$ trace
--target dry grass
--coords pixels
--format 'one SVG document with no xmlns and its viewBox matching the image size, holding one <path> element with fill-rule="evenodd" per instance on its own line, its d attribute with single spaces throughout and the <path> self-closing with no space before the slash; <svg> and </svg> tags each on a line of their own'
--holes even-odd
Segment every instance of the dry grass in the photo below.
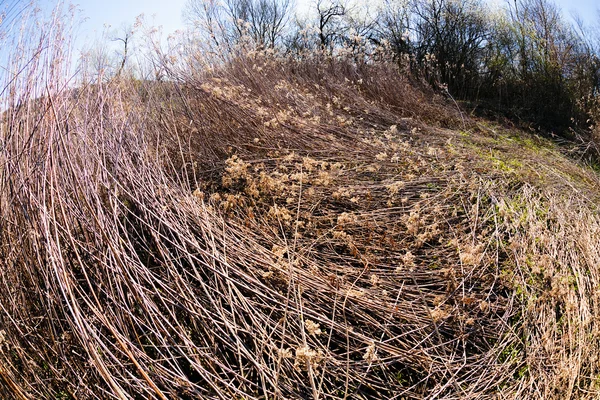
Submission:
<svg viewBox="0 0 600 400">
<path fill-rule="evenodd" d="M 412 82 L 387 61 L 358 63 L 352 57 L 323 60 L 321 55 L 293 60 L 256 52 L 238 57 L 211 73 L 188 64 L 182 70 L 171 70 L 173 80 L 163 84 L 120 79 L 66 91 L 59 78 L 35 101 L 37 74 L 30 74 L 12 83 L 16 93 L 31 95 L 2 116 L 0 166 L 0 392 L 4 398 L 34 399 L 43 398 L 398 398 L 596 398 L 598 394 L 598 279 L 600 219 L 597 212 L 598 176 L 564 156 L 550 143 L 469 120 L 466 133 L 458 112 Z"/>
</svg>

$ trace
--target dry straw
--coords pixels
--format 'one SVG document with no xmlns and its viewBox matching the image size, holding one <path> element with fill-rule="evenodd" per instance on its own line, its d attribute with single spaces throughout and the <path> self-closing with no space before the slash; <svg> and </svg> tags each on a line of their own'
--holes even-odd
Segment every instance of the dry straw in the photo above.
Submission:
<svg viewBox="0 0 600 400">
<path fill-rule="evenodd" d="M 471 136 L 442 127 L 463 125 L 453 108 L 406 78 L 392 61 L 369 62 L 352 54 L 335 59 L 318 53 L 292 59 L 265 52 L 239 54 L 215 70 L 195 69 L 193 63 L 170 69 L 170 82 L 140 82 L 126 77 L 65 89 L 52 26 L 39 37 L 43 51 L 16 61 L 23 69 L 7 90 L 13 94 L 0 123 L 0 392 L 4 398 L 34 399 L 181 398 L 397 398 L 595 398 L 598 394 L 598 250 L 600 222 L 595 208 L 597 177 L 559 154 L 550 144 L 470 124 Z"/>
</svg>

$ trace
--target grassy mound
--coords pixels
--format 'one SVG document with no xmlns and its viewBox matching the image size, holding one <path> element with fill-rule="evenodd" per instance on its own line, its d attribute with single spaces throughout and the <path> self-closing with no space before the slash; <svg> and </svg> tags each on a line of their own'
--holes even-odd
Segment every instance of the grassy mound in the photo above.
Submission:
<svg viewBox="0 0 600 400">
<path fill-rule="evenodd" d="M 34 399 L 41 398 L 324 398 L 595 398 L 599 395 L 598 300 L 600 253 L 599 181 L 596 172 L 577 163 L 552 142 L 481 121 L 469 120 L 439 97 L 413 83 L 393 63 L 313 56 L 302 60 L 282 59 L 266 53 L 250 53 L 214 70 L 188 67 L 162 83 L 118 79 L 73 90 L 48 90 L 46 96 L 4 112 L 1 122 L 0 187 L 0 392 L 4 398 Z"/>
</svg>

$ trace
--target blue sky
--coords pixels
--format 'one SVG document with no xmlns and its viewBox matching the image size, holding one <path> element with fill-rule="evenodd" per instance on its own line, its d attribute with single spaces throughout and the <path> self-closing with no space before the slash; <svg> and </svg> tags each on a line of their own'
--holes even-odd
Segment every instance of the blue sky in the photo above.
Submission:
<svg viewBox="0 0 600 400">
<path fill-rule="evenodd" d="M 592 22 L 598 21 L 600 17 L 598 14 L 598 10 L 600 10 L 600 3 L 595 0 L 559 0 L 555 2 L 562 8 L 564 13 L 568 15 L 573 11 L 577 12 L 584 20 Z"/>
<path fill-rule="evenodd" d="M 117 28 L 124 24 L 132 25 L 139 14 L 145 15 L 147 21 L 152 22 L 156 25 L 162 25 L 167 34 L 182 27 L 182 13 L 186 0 L 81 0 L 73 2 L 82 10 L 81 15 L 85 20 L 82 22 L 81 31 L 87 35 L 101 34 L 105 24 L 110 24 L 112 27 Z"/>
</svg>

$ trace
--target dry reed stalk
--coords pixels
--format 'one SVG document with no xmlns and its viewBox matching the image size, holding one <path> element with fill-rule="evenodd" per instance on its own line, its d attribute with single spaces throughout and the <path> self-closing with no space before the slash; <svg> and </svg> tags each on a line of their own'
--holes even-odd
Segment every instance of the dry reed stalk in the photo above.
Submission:
<svg viewBox="0 0 600 400">
<path fill-rule="evenodd" d="M 321 63 L 321 54 L 300 61 L 262 53 L 236 57 L 215 71 L 175 70 L 169 83 L 141 83 L 124 78 L 67 90 L 59 78 L 60 65 L 42 67 L 57 59 L 45 51 L 45 62 L 28 66 L 11 87 L 22 97 L 2 116 L 0 202 L 0 392 L 4 397 L 29 398 L 443 398 L 592 398 L 597 395 L 598 235 L 600 223 L 593 200 L 597 178 L 543 144 L 525 149 L 501 134 L 473 130 L 473 139 L 439 126 L 461 124 L 454 111 L 395 72 L 390 64 L 356 64 L 352 58 Z M 548 165 L 549 173 L 509 158 L 513 153 Z M 38 73 L 49 73 L 49 83 L 42 98 L 35 96 Z M 489 144 L 503 148 L 502 156 L 487 154 Z M 40 44 L 56 40 L 42 34 Z"/>
</svg>

